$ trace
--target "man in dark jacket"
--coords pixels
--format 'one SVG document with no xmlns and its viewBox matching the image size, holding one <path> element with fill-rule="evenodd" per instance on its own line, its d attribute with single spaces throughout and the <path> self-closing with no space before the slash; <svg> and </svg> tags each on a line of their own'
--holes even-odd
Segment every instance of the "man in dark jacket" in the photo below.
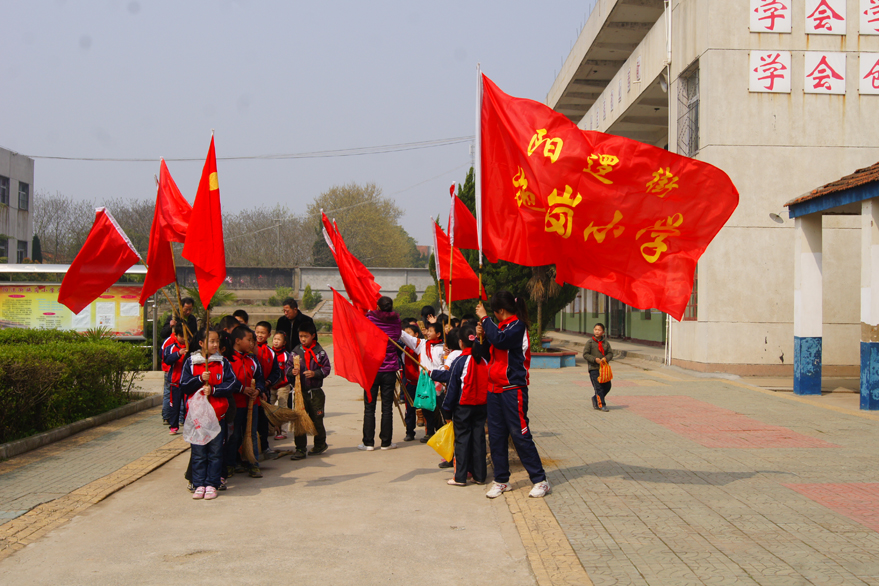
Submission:
<svg viewBox="0 0 879 586">
<path fill-rule="evenodd" d="M 297 301 L 291 297 L 283 300 L 283 307 L 284 315 L 277 320 L 276 331 L 284 333 L 287 339 L 287 352 L 292 351 L 295 346 L 299 345 L 298 333 L 302 324 L 308 322 L 314 323 L 313 319 L 299 311 Z"/>
<path fill-rule="evenodd" d="M 374 451 L 375 429 L 375 415 L 377 396 L 381 392 L 382 412 L 380 438 L 382 451 L 398 447 L 392 442 L 393 428 L 393 412 L 395 393 L 396 373 L 399 368 L 399 356 L 397 348 L 391 341 L 399 341 L 402 332 L 400 317 L 393 309 L 393 299 L 383 296 L 377 301 L 378 309 L 367 313 L 367 318 L 389 337 L 386 347 L 386 354 L 370 391 L 364 390 L 364 409 L 363 440 L 358 449 L 368 451 Z"/>
<path fill-rule="evenodd" d="M 198 329 L 196 316 L 192 315 L 194 305 L 194 301 L 191 297 L 182 298 L 182 308 L 183 318 L 189 329 L 188 338 L 191 339 L 193 338 Z M 172 313 L 160 331 L 160 341 L 167 339 L 171 335 L 174 326 L 177 322 L 176 316 Z"/>
</svg>

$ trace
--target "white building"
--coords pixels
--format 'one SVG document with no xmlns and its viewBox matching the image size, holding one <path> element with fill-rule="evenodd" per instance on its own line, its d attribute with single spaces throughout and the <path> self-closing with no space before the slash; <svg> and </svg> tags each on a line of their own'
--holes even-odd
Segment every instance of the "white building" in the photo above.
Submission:
<svg viewBox="0 0 879 586">
<path fill-rule="evenodd" d="M 794 223 L 782 210 L 785 202 L 879 160 L 879 0 L 599 0 L 547 96 L 546 103 L 585 129 L 629 137 L 714 164 L 729 174 L 741 194 L 739 208 L 702 257 L 697 273 L 697 288 L 684 321 L 670 325 L 672 363 L 699 370 L 768 375 L 794 373 Z M 859 369 L 860 286 L 860 217 L 828 215 L 823 218 L 823 371 L 826 375 L 855 375 Z M 564 319 L 587 332 L 600 316 L 598 296 L 584 290 L 578 316 L 569 311 Z"/>
<path fill-rule="evenodd" d="M 30 258 L 33 233 L 33 220 L 31 211 L 33 199 L 34 173 L 34 159 L 0 147 L 0 258 L 6 258 L 8 263 L 21 263 L 23 259 Z"/>
</svg>

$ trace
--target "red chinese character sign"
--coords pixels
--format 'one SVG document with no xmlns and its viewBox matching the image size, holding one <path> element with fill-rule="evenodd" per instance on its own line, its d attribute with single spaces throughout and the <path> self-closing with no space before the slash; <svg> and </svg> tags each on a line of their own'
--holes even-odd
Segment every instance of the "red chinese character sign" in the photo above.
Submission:
<svg viewBox="0 0 879 586">
<path fill-rule="evenodd" d="M 750 31 L 761 33 L 765 32 L 776 33 L 791 33 L 791 4 L 792 0 L 750 0 Z"/>
<path fill-rule="evenodd" d="M 805 29 L 807 34 L 821 34 L 844 35 L 846 31 L 846 0 L 805 0 L 805 7 L 806 16 L 805 21 Z"/>
<path fill-rule="evenodd" d="M 761 93 L 791 93 L 791 53 L 787 51 L 750 51 L 750 68 L 749 91 Z"/>
<path fill-rule="evenodd" d="M 481 214 L 484 253 L 490 261 L 504 260 L 528 266 L 556 264 L 558 280 L 607 294 L 637 308 L 657 308 L 680 320 L 689 299 L 697 261 L 736 208 L 739 194 L 726 174 L 716 167 L 626 138 L 581 130 L 564 116 L 535 101 L 507 96 L 484 76 L 481 118 Z"/>
<path fill-rule="evenodd" d="M 859 93 L 867 95 L 879 95 L 879 53 L 861 53 L 859 57 Z"/>
<path fill-rule="evenodd" d="M 804 92 L 814 94 L 845 94 L 846 54 L 842 53 L 804 52 L 805 75 Z"/>
<path fill-rule="evenodd" d="M 879 0 L 860 0 L 860 6 L 859 10 L 860 16 L 860 27 L 859 31 L 861 35 L 879 35 Z"/>
</svg>

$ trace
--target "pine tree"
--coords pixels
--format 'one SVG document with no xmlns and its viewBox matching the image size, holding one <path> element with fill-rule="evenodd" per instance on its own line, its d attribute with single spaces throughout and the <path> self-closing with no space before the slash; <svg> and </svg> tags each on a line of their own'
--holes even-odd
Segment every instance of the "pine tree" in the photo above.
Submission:
<svg viewBox="0 0 879 586">
<path fill-rule="evenodd" d="M 34 263 L 38 263 L 42 264 L 43 260 L 43 257 L 41 249 L 41 243 L 39 238 L 37 234 L 33 234 L 32 245 L 31 257 Z"/>
</svg>

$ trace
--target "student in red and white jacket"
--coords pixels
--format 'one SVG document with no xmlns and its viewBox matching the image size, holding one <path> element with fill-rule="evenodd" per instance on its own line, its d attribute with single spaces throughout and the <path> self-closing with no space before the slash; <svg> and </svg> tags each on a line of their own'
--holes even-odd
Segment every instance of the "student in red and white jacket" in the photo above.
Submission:
<svg viewBox="0 0 879 586">
<path fill-rule="evenodd" d="M 534 484 L 529 496 L 537 498 L 550 494 L 551 490 L 531 433 L 527 416 L 530 355 L 530 342 L 528 334 L 528 311 L 523 298 L 516 298 L 507 291 L 499 291 L 492 296 L 490 307 L 498 323 L 491 320 L 482 304 L 477 305 L 476 312 L 481 321 L 487 342 L 491 344 L 491 358 L 489 366 L 488 420 L 489 438 L 494 474 L 494 482 L 486 497 L 495 498 L 512 489 L 509 482 L 508 438 L 511 438 L 522 463 Z"/>
<path fill-rule="evenodd" d="M 226 449 L 226 458 L 227 478 L 230 474 L 229 468 L 234 467 L 241 471 L 248 470 L 251 477 L 256 478 L 263 477 L 258 463 L 254 464 L 241 460 L 238 453 L 244 440 L 248 415 L 248 401 L 254 398 L 251 433 L 250 439 L 253 443 L 253 451 L 256 456 L 259 452 L 259 444 L 257 432 L 260 400 L 267 398 L 262 370 L 256 357 L 252 352 L 254 341 L 253 331 L 244 325 L 240 325 L 232 331 L 233 354 L 230 361 L 232 369 L 242 388 L 233 395 L 236 406 L 236 412 L 232 435 Z"/>
<path fill-rule="evenodd" d="M 289 353 L 287 349 L 286 336 L 283 332 L 278 331 L 274 334 L 272 347 L 275 357 L 275 362 L 281 373 L 281 377 L 271 388 L 270 400 L 271 404 L 283 407 L 287 406 L 290 393 L 290 385 L 285 373 L 286 363 L 289 357 Z M 290 430 L 290 423 L 285 423 L 281 429 L 276 430 L 275 440 L 283 440 L 288 438 L 285 432 Z"/>
<path fill-rule="evenodd" d="M 226 434 L 223 420 L 228 408 L 228 402 L 234 393 L 240 391 L 241 386 L 234 374 L 228 361 L 219 354 L 219 333 L 211 329 L 206 340 L 204 330 L 200 330 L 196 335 L 195 341 L 201 349 L 183 360 L 180 382 L 180 389 L 188 398 L 207 385 L 210 393 L 208 397 L 220 422 L 220 433 L 206 445 L 202 446 L 193 444 L 191 448 L 191 483 L 195 489 L 193 498 L 210 500 L 217 497 L 217 490 L 222 486 L 223 448 Z"/>
<path fill-rule="evenodd" d="M 471 324 L 460 327 L 459 334 L 460 355 L 451 363 L 446 394 L 442 406 L 447 418 L 453 421 L 455 436 L 455 475 L 447 484 L 455 486 L 466 486 L 468 473 L 472 474 L 475 483 L 484 484 L 487 478 L 486 445 L 484 429 L 487 417 L 487 405 L 489 366 L 483 358 L 472 355 L 472 348 L 476 338 L 476 330 Z"/>
<path fill-rule="evenodd" d="M 273 349 L 269 346 L 268 341 L 271 334 L 271 323 L 264 321 L 259 321 L 254 330 L 256 344 L 254 352 L 258 359 L 264 376 L 267 396 L 267 401 L 274 404 L 271 394 L 271 390 L 276 381 L 281 378 L 282 374 L 276 363 Z M 268 438 L 269 432 L 269 421 L 264 409 L 260 409 L 259 413 L 258 430 L 260 441 L 260 451 L 268 456 L 275 453 L 269 446 Z"/>
<path fill-rule="evenodd" d="M 169 433 L 174 436 L 178 433 L 180 424 L 185 418 L 185 409 L 182 399 L 183 394 L 180 388 L 180 381 L 184 360 L 188 352 L 184 343 L 182 323 L 178 322 L 173 326 L 174 330 L 168 339 L 162 344 L 162 356 L 163 368 L 167 367 L 165 376 L 166 385 L 169 389 L 169 409 L 167 418 L 169 425 Z"/>
</svg>

